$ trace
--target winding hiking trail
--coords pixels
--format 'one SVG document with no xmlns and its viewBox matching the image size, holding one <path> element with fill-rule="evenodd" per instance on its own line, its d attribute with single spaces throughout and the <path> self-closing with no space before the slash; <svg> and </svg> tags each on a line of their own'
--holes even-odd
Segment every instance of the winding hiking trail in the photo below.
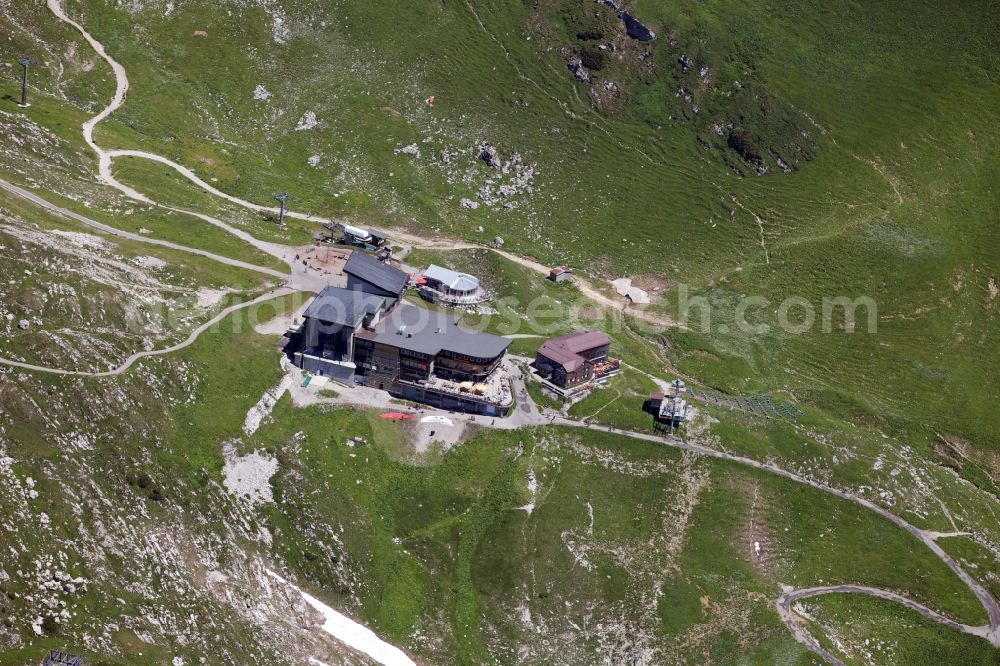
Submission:
<svg viewBox="0 0 1000 666">
<path fill-rule="evenodd" d="M 190 346 L 206 331 L 237 311 L 296 292 L 295 288 L 283 287 L 260 296 L 254 299 L 227 307 L 193 330 L 185 340 L 169 347 L 155 350 L 138 352 L 131 355 L 120 365 L 110 370 L 98 372 L 77 371 L 40 366 L 8 359 L 0 358 L 0 364 L 28 370 L 67 376 L 77 376 L 97 378 L 117 376 L 128 370 L 135 362 L 144 358 L 154 357 L 175 352 Z"/>
<path fill-rule="evenodd" d="M 988 623 L 982 626 L 971 626 L 959 623 L 896 592 L 852 584 L 785 590 L 776 601 L 777 611 L 795 639 L 831 664 L 843 664 L 840 660 L 821 646 L 795 614 L 793 603 L 820 595 L 848 593 L 865 594 L 896 602 L 928 618 L 965 633 L 985 638 L 994 646 L 1000 647 L 1000 606 L 984 587 L 968 575 L 955 559 L 938 546 L 936 539 L 953 534 L 922 530 L 877 504 L 851 493 L 799 475 L 768 463 L 668 437 L 616 429 L 612 427 L 583 423 L 560 417 L 544 422 L 576 428 L 588 428 L 665 445 L 678 449 L 755 468 L 816 489 L 870 510 L 903 529 L 919 540 L 944 562 L 980 601 L 987 613 Z M 48 7 L 56 17 L 77 29 L 94 49 L 113 69 L 117 83 L 114 98 L 106 108 L 83 124 L 84 139 L 99 157 L 99 179 L 131 198 L 152 205 L 161 206 L 113 177 L 111 167 L 115 157 L 126 156 L 153 160 L 171 167 L 206 191 L 239 205 L 261 212 L 276 212 L 275 208 L 257 205 L 223 193 L 202 180 L 192 171 L 161 156 L 141 151 L 101 149 L 93 140 L 94 127 L 123 104 L 128 88 L 127 73 L 82 26 L 67 16 L 58 0 L 47 0 Z M 227 308 L 194 331 L 186 341 L 166 349 L 134 354 L 122 366 L 103 373 L 90 373 L 58 370 L 4 360 L 0 362 L 30 370 L 89 376 L 110 376 L 120 374 L 140 358 L 165 354 L 192 344 L 203 331 L 238 309 L 299 289 L 307 289 L 316 279 L 298 267 L 290 257 L 292 248 L 262 241 L 216 218 L 192 211 L 162 206 L 167 209 L 197 217 L 222 228 L 262 250 L 287 262 L 292 270 L 290 275 L 276 274 L 286 280 L 285 287 L 250 302 Z M 50 204 L 31 192 L 1 181 L 0 186 L 13 193 L 109 233 L 190 252 L 228 263 L 273 274 L 277 272 L 191 248 L 121 232 Z M 481 245 L 448 241 L 429 242 L 417 237 L 400 233 L 399 237 L 417 247 L 445 249 L 481 248 L 497 252 L 506 258 L 534 271 L 547 272 L 548 268 L 529 259 Z M 616 308 L 622 305 L 583 281 L 577 280 L 582 292 L 597 302 Z M 631 311 L 631 315 L 670 325 L 669 320 L 646 313 Z M 287 216 L 305 220 L 318 220 L 313 216 L 288 211 Z"/>
<path fill-rule="evenodd" d="M 61 0 L 47 0 L 48 7 L 59 19 L 73 26 L 105 61 L 112 67 L 116 81 L 115 94 L 108 106 L 82 126 L 85 141 L 99 157 L 98 176 L 100 180 L 136 201 L 195 216 L 223 229 L 263 251 L 283 259 L 288 259 L 280 245 L 263 242 L 244 231 L 236 228 L 216 218 L 192 211 L 159 204 L 135 189 L 117 180 L 112 172 L 113 160 L 118 157 L 130 157 L 147 159 L 168 166 L 205 191 L 229 202 L 254 211 L 277 214 L 280 210 L 276 207 L 260 205 L 225 193 L 203 180 L 192 170 L 158 154 L 135 150 L 104 150 L 93 140 L 95 126 L 124 104 L 129 85 L 127 74 L 123 66 L 107 54 L 102 44 L 90 35 L 82 26 L 67 15 L 61 5 Z M 550 267 L 512 253 L 480 244 L 449 240 L 428 241 L 424 238 L 393 229 L 393 236 L 415 248 L 452 250 L 463 249 L 483 249 L 490 250 L 519 265 L 544 275 L 549 273 Z M 586 280 L 576 276 L 574 281 L 578 289 L 590 299 L 612 309 L 624 311 L 629 301 L 611 297 L 597 289 Z M 676 326 L 675 322 L 666 316 L 641 310 L 629 310 L 629 316 L 662 326 Z M 325 218 L 314 215 L 288 210 L 285 217 L 321 223 Z"/>
<path fill-rule="evenodd" d="M 112 172 L 114 157 L 125 156 L 143 158 L 158 162 L 171 167 L 209 193 L 250 209 L 265 212 L 277 212 L 277 208 L 260 206 L 223 193 L 202 180 L 189 169 L 157 154 L 133 150 L 105 150 L 96 143 L 93 136 L 96 125 L 105 119 L 124 104 L 129 85 L 126 69 L 106 52 L 105 48 L 78 23 L 66 14 L 60 0 L 47 0 L 47 7 L 60 20 L 74 27 L 92 47 L 98 55 L 108 63 L 115 75 L 116 89 L 111 102 L 96 115 L 82 124 L 83 139 L 98 156 L 98 179 L 136 201 L 179 213 L 193 216 L 218 227 L 258 249 L 287 263 L 292 274 L 280 276 L 288 279 L 288 286 L 307 289 L 324 286 L 322 280 L 310 273 L 294 260 L 294 248 L 261 240 L 247 232 L 212 216 L 193 211 L 158 203 L 131 187 L 117 180 Z M 316 220 L 313 216 L 290 212 L 288 216 L 306 220 Z"/>
<path fill-rule="evenodd" d="M 818 481 L 804 477 L 779 467 L 747 457 L 731 454 L 674 438 L 624 431 L 609 427 L 581 423 L 567 419 L 556 419 L 554 423 L 567 426 L 584 427 L 658 443 L 705 456 L 734 462 L 768 472 L 846 500 L 869 510 L 890 521 L 918 539 L 943 561 L 974 594 L 987 612 L 988 623 L 979 627 L 958 623 L 896 592 L 852 584 L 786 590 L 777 600 L 778 612 L 796 639 L 834 664 L 842 663 L 826 651 L 822 650 L 814 638 L 804 639 L 809 634 L 796 621 L 790 607 L 793 602 L 801 599 L 835 593 L 863 593 L 898 602 L 927 617 L 966 633 L 986 639 L 994 646 L 1000 648 L 1000 605 L 981 584 L 970 576 L 953 557 L 943 550 L 936 542 L 942 533 L 920 529 L 872 501 Z"/>
<path fill-rule="evenodd" d="M 793 590 L 784 593 L 778 598 L 777 611 L 797 641 L 805 645 L 829 662 L 838 666 L 846 666 L 843 662 L 823 647 L 819 643 L 809 632 L 805 624 L 797 620 L 791 607 L 794 602 L 826 594 L 851 593 L 863 594 L 895 602 L 907 607 L 923 616 L 962 632 L 990 639 L 987 627 L 974 627 L 957 622 L 899 594 L 881 589 L 858 585 L 839 585 L 835 586 L 823 586 Z"/>
</svg>

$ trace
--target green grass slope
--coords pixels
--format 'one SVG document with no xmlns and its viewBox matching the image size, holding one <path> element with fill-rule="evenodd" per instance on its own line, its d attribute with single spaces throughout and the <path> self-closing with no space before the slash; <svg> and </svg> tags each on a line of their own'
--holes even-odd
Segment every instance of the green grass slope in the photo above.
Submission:
<svg viewBox="0 0 1000 666">
<path fill-rule="evenodd" d="M 182 163 L 224 191 L 262 204 L 289 190 L 296 210 L 483 243 L 502 235 L 506 249 L 552 264 L 568 263 L 598 284 L 624 275 L 652 288 L 659 311 L 680 319 L 682 294 L 707 301 L 684 329 L 647 326 L 639 319 L 595 310 L 573 286 L 552 284 L 491 252 L 413 252 L 411 262 L 442 262 L 478 274 L 504 301 L 489 331 L 542 322 L 524 304 L 540 297 L 559 319 L 544 335 L 583 325 L 612 332 L 615 353 L 643 371 L 737 394 L 768 392 L 804 405 L 800 422 L 761 422 L 709 408 L 703 429 L 683 432 L 694 441 L 775 462 L 881 502 L 923 529 L 973 531 L 969 540 L 943 544 L 969 564 L 971 573 L 995 589 L 1000 430 L 998 345 L 998 14 L 988 1 L 946 10 L 927 2 L 636 0 L 628 8 L 658 33 L 651 43 L 631 41 L 610 9 L 589 0 L 198 3 L 69 1 L 66 8 L 127 68 L 131 84 L 126 104 L 96 129 L 102 147 L 149 150 Z M 247 411 L 280 377 L 274 339 L 223 325 L 177 356 L 146 361 L 125 377 L 100 381 L 0 373 L 1 543 L 12 555 L 0 565 L 0 664 L 36 660 L 46 646 L 76 644 L 106 663 L 169 663 L 173 657 L 276 663 L 341 651 L 296 627 L 299 617 L 261 586 L 265 564 L 284 568 L 318 595 L 430 663 L 593 661 L 816 663 L 779 622 L 772 605 L 782 586 L 854 581 L 898 590 L 964 622 L 982 622 L 982 608 L 940 561 L 903 532 L 854 506 L 786 481 L 610 435 L 555 429 L 479 433 L 452 451 L 413 458 L 403 433 L 361 411 L 279 402 L 269 423 L 250 437 L 240 429 Z M 0 175 L 107 223 L 274 267 L 273 261 L 198 220 L 132 204 L 94 181 L 95 161 L 77 128 L 113 94 L 111 72 L 82 39 L 41 7 L 20 3 L 0 15 L 0 131 Z M 807 603 L 812 629 L 850 663 L 996 662 L 987 642 L 932 625 L 885 601 L 835 596 Z M 119 178 L 163 202 L 216 215 L 271 241 L 308 242 L 309 224 L 276 230 L 270 219 L 214 200 L 155 163 L 125 158 L 114 165 Z M 652 380 L 631 369 L 570 412 L 621 428 L 649 429 L 638 407 Z M 273 503 L 247 506 L 223 487 L 226 457 L 256 453 L 277 459 Z M 252 285 L 249 277 L 164 253 L 181 286 Z M 836 314 L 822 328 L 822 299 L 870 297 L 875 327 Z M 24 277 L 21 256 L 3 266 L 12 300 L 32 298 L 50 272 Z M 34 55 L 33 107 L 17 109 L 17 57 Z M 45 588 L 59 567 L 91 581 L 81 594 Z M 9 200 L 3 209 L 50 231 L 64 226 Z M 40 595 L 71 613 L 35 630 Z M 779 325 L 784 315 L 797 325 L 807 307 L 818 317 L 800 333 Z M 747 315 L 756 332 L 741 330 L 739 304 L 757 296 Z M 592 81 L 578 81 L 566 65 L 580 56 Z M 484 142 L 497 148 L 496 170 L 478 157 Z M 51 311 L 51 322 L 79 325 L 81 316 Z M 538 339 L 526 338 L 515 349 L 530 354 Z"/>
<path fill-rule="evenodd" d="M 277 191 L 293 190 L 298 208 L 485 240 L 500 233 L 515 250 L 598 275 L 648 274 L 721 298 L 725 317 L 728 293 L 761 295 L 775 302 L 794 294 L 818 306 L 824 297 L 869 295 L 879 306 L 880 335 L 737 336 L 712 329 L 709 344 L 742 357 L 762 383 L 776 386 L 792 373 L 800 390 L 819 395 L 830 386 L 886 420 L 929 425 L 986 448 L 998 441 L 992 364 L 995 317 L 988 285 L 997 273 L 991 211 L 996 209 L 996 171 L 989 158 L 996 146 L 995 17 L 982 2 L 942 17 L 930 4 L 886 3 L 874 7 L 801 1 L 753 9 L 726 3 L 638 3 L 634 11 L 660 35 L 640 49 L 604 11 L 585 2 L 540 1 L 531 3 L 286 3 L 225 13 L 212 6 L 136 5 L 127 11 L 98 3 L 70 3 L 70 8 L 131 72 L 130 100 L 97 134 L 106 145 L 146 148 L 179 160 L 231 193 L 264 203 Z M 572 78 L 566 58 L 604 42 L 616 46 L 597 78 L 614 82 L 621 94 L 612 101 Z M 475 157 L 483 140 L 496 145 L 503 162 L 517 154 L 534 174 L 528 186 L 505 198 L 494 193 L 516 173 L 496 174 Z M 730 129 L 747 131 L 771 168 L 763 177 L 728 145 Z M 122 165 L 122 177 L 150 185 L 148 170 Z M 155 184 L 157 195 L 191 197 L 173 182 Z M 485 201 L 474 211 L 458 206 L 462 196 Z M 394 153 L 411 142 L 421 149 L 418 157 Z M 774 159 L 782 156 L 793 172 L 781 174 Z M 927 442 L 928 429 L 907 433 Z M 696 63 L 685 71 L 680 55 Z"/>
<path fill-rule="evenodd" d="M 857 506 L 775 477 L 608 434 L 573 430 L 483 431 L 463 445 L 417 466 L 397 459 L 396 443 L 363 412 L 318 406 L 298 410 L 284 397 L 262 429 L 250 437 L 241 432 L 245 412 L 279 377 L 271 339 L 229 322 L 175 357 L 143 362 L 134 374 L 110 380 L 2 377 L 6 484 L 0 499 L 15 531 L 2 534 L 18 554 L 17 566 L 4 564 L 5 637 L 19 636 L 15 659 L 33 658 L 48 644 L 85 645 L 95 661 L 161 664 L 176 656 L 231 658 L 260 652 L 272 664 L 330 650 L 299 632 L 271 632 L 260 614 L 271 618 L 281 599 L 258 597 L 256 576 L 264 562 L 290 572 L 315 593 L 423 659 L 440 663 L 546 662 L 561 657 L 626 659 L 633 654 L 656 663 L 680 663 L 693 651 L 708 660 L 814 663 L 812 656 L 792 640 L 772 610 L 781 586 L 849 581 L 894 588 L 968 623 L 982 622 L 984 611 L 956 577 L 906 533 Z M 37 566 L 29 560 L 45 541 L 86 544 L 88 557 L 53 554 L 54 564 L 88 580 L 86 594 L 60 593 L 72 614 L 40 639 L 30 633 Z M 222 486 L 227 448 L 275 457 L 279 468 L 270 483 L 275 502 L 248 506 Z M 990 658 L 988 645 L 935 631 L 937 648 Z M 74 407 L 101 397 L 116 400 L 85 413 Z M 76 515 L 108 531 L 109 540 L 92 534 Z M 906 628 L 885 631 L 886 640 L 905 641 Z M 19 536 L 40 519 L 44 526 L 31 540 Z M 226 601 L 236 588 L 251 612 Z M 835 628 L 850 627 L 837 615 L 825 621 Z M 53 410 L 35 408 L 46 392 Z M 764 556 L 755 555 L 754 540 L 764 544 Z"/>
</svg>

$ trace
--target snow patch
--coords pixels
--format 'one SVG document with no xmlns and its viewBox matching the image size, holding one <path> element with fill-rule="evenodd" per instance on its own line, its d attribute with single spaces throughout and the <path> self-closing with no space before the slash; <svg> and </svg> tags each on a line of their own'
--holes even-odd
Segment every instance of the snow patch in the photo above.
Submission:
<svg viewBox="0 0 1000 666">
<path fill-rule="evenodd" d="M 617 293 L 622 296 L 629 298 L 634 304 L 649 304 L 651 301 L 647 292 L 639 288 L 632 285 L 632 279 L 623 277 L 610 282 Z"/>
<path fill-rule="evenodd" d="M 263 101 L 271 98 L 274 95 L 266 89 L 263 85 L 258 84 L 255 89 L 254 94 L 254 99 Z"/>
<path fill-rule="evenodd" d="M 346 645 L 367 655 L 376 662 L 385 666 L 416 666 L 415 662 L 398 648 L 382 640 L 371 630 L 335 610 L 287 581 L 271 570 L 265 570 L 272 578 L 298 592 L 306 603 L 324 616 L 325 622 L 322 626 L 323 630 Z M 310 659 L 311 664 L 322 663 Z"/>
</svg>

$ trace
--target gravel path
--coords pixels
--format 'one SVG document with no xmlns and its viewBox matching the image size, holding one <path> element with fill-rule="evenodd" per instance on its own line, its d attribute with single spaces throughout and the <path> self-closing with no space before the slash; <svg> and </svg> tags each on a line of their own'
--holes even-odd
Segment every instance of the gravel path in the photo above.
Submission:
<svg viewBox="0 0 1000 666">
<path fill-rule="evenodd" d="M 491 251 L 514 263 L 540 274 L 547 276 L 551 268 L 531 259 L 490 246 L 462 241 L 443 239 L 430 240 L 398 229 L 388 229 L 392 239 L 405 244 L 404 255 L 412 249 L 448 250 L 476 249 Z M 574 275 L 573 282 L 580 292 L 593 301 L 611 309 L 621 311 L 629 316 L 662 326 L 688 328 L 665 315 L 637 309 L 627 309 L 630 302 L 627 298 L 616 298 L 605 293 L 594 287 L 592 283 L 578 275 Z"/>
<path fill-rule="evenodd" d="M 786 591 L 778 600 L 779 608 L 786 598 L 788 606 L 798 593 L 803 598 L 827 593 L 860 592 L 899 602 L 931 618 L 967 633 L 985 638 L 994 646 L 1000 648 L 1000 606 L 982 584 L 972 578 L 953 557 L 943 550 L 935 541 L 939 533 L 920 529 L 874 502 L 851 493 L 758 460 L 724 452 L 674 438 L 620 430 L 610 427 L 593 424 L 585 424 L 565 418 L 558 418 L 553 422 L 559 425 L 590 428 L 633 438 L 664 444 L 671 447 L 756 468 L 844 499 L 871 511 L 892 522 L 918 539 L 945 563 L 973 593 L 980 601 L 987 613 L 988 621 L 986 625 L 974 627 L 956 622 L 894 592 L 856 585 L 843 585 L 826 588 L 810 588 Z M 812 649 L 812 645 L 804 641 L 799 641 Z"/>
<path fill-rule="evenodd" d="M 273 269 L 231 258 L 204 250 L 154 238 L 149 238 L 140 234 L 125 231 L 97 221 L 52 203 L 28 190 L 0 178 L 0 188 L 16 196 L 57 214 L 77 221 L 107 234 L 131 240 L 181 251 L 205 257 L 220 263 L 266 274 L 284 280 L 289 279 L 289 274 Z"/>
<path fill-rule="evenodd" d="M 848 585 L 824 586 L 793 590 L 783 593 L 777 600 L 777 611 L 796 640 L 824 658 L 828 662 L 837 666 L 846 666 L 843 662 L 820 645 L 818 641 L 810 634 L 805 623 L 798 621 L 791 607 L 794 602 L 809 598 L 829 594 L 852 593 L 872 596 L 895 602 L 907 607 L 925 617 L 939 622 L 959 631 L 985 638 L 996 644 L 990 634 L 991 626 L 971 626 L 959 623 L 906 597 L 890 591 L 866 586 L 846 584 Z"/>
<path fill-rule="evenodd" d="M 205 332 L 235 312 L 255 305 L 270 300 L 296 292 L 291 288 L 280 288 L 251 300 L 228 307 L 219 312 L 216 316 L 200 325 L 189 334 L 188 338 L 177 344 L 162 349 L 138 352 L 131 355 L 120 365 L 107 371 L 99 372 L 92 372 L 69 370 L 36 365 L 3 358 L 0 358 L 0 365 L 5 365 L 33 371 L 69 376 L 108 377 L 120 375 L 131 367 L 136 361 L 145 358 L 169 354 L 191 346 Z"/>
</svg>

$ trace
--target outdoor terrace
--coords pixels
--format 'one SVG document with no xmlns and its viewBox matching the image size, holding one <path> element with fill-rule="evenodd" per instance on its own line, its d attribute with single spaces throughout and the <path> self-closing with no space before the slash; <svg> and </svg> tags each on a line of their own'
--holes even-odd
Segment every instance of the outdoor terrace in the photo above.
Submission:
<svg viewBox="0 0 1000 666">
<path fill-rule="evenodd" d="M 457 382 L 443 379 L 433 375 L 420 385 L 429 389 L 470 399 L 474 399 L 504 407 L 512 406 L 514 399 L 512 384 L 509 374 L 503 370 L 498 370 L 491 375 L 487 381 L 478 383 L 468 382 Z"/>
</svg>

